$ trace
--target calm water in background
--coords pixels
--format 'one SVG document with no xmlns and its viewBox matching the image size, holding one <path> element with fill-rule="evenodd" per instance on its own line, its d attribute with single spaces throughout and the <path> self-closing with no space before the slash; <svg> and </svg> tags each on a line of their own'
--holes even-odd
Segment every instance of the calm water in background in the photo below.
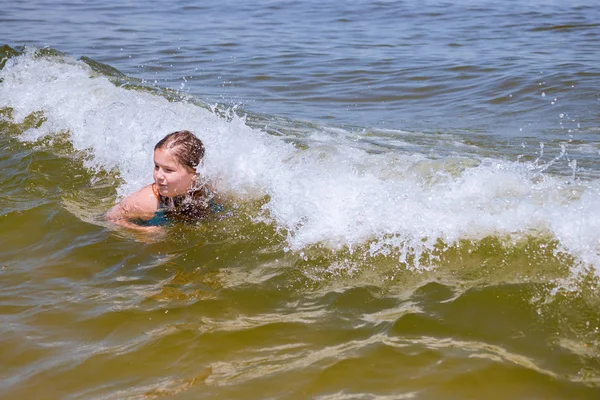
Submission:
<svg viewBox="0 0 600 400">
<path fill-rule="evenodd" d="M 0 6 L 0 44 L 33 46 L 19 57 L 4 47 L 4 55 L 11 57 L 0 72 L 0 319 L 0 394 L 7 398 L 241 398 L 596 399 L 600 394 L 600 241 L 599 8 L 593 1 L 468 2 L 230 2 L 30 2 Z M 117 199 L 151 180 L 150 149 L 161 136 L 175 129 L 193 129 L 208 145 L 205 175 L 217 179 L 230 213 L 195 226 L 171 226 L 165 236 L 151 237 L 109 229 L 100 217 Z"/>
<path fill-rule="evenodd" d="M 404 129 L 416 126 L 432 130 L 483 128 L 493 134 L 518 135 L 519 127 L 536 136 L 544 129 L 560 129 L 560 112 L 582 122 L 593 124 L 598 96 L 593 84 L 598 75 L 598 8 L 594 2 L 531 1 L 524 4 L 517 2 L 468 1 L 458 5 L 440 1 L 410 2 L 320 2 L 316 1 L 212 2 L 137 2 L 103 1 L 92 7 L 86 2 L 30 2 L 2 7 L 2 35 L 6 44 L 49 46 L 76 57 L 85 56 L 112 66 L 126 74 L 177 89 L 182 89 L 203 99 L 238 104 L 262 113 L 336 124 Z M 557 107 L 550 106 L 553 99 L 558 97 Z"/>
</svg>

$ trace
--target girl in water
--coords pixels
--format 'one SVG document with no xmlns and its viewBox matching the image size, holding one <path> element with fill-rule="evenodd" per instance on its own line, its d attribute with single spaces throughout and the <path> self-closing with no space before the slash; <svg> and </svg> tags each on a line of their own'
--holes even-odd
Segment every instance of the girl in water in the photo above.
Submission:
<svg viewBox="0 0 600 400">
<path fill-rule="evenodd" d="M 131 228 L 141 229 L 154 226 L 162 225 L 170 220 L 196 221 L 211 213 L 222 211 L 222 207 L 215 202 L 214 197 L 206 181 L 202 180 L 196 169 L 202 162 L 205 150 L 202 142 L 192 133 L 188 131 L 177 131 L 167 135 L 154 146 L 154 170 L 153 175 L 154 183 L 148 185 L 124 199 L 107 212 L 106 219 L 119 225 Z"/>
</svg>

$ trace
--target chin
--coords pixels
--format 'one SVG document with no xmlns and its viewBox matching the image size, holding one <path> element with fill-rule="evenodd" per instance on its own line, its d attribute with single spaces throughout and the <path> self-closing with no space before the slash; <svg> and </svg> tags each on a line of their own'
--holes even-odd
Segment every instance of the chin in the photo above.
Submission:
<svg viewBox="0 0 600 400">
<path fill-rule="evenodd" d="M 159 187 L 158 190 L 159 194 L 165 197 L 173 197 L 168 189 L 164 189 Z"/>
</svg>

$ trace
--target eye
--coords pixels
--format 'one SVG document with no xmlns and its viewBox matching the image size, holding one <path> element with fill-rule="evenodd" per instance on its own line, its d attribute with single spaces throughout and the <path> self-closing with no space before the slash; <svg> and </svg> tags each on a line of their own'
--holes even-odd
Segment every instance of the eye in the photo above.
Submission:
<svg viewBox="0 0 600 400">
<path fill-rule="evenodd" d="M 159 169 L 158 165 L 155 164 L 154 167 L 155 170 L 158 170 Z"/>
</svg>

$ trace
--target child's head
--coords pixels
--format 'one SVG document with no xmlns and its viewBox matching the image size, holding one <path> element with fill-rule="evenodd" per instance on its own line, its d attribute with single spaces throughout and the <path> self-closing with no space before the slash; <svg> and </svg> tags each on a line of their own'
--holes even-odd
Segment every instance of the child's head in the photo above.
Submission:
<svg viewBox="0 0 600 400">
<path fill-rule="evenodd" d="M 197 183 L 198 174 L 196 168 L 202 161 L 204 154 L 204 147 L 202 143 L 195 135 L 188 131 L 177 131 L 166 136 L 156 144 L 154 151 L 154 168 L 153 177 L 160 195 L 167 197 L 174 197 L 184 195 L 194 188 Z"/>
<path fill-rule="evenodd" d="M 182 165 L 190 168 L 195 171 L 197 166 L 202 162 L 205 151 L 203 143 L 192 133 L 186 130 L 173 132 L 167 135 L 156 144 L 154 150 L 162 149 L 165 150 L 170 150 L 176 160 Z"/>
</svg>

